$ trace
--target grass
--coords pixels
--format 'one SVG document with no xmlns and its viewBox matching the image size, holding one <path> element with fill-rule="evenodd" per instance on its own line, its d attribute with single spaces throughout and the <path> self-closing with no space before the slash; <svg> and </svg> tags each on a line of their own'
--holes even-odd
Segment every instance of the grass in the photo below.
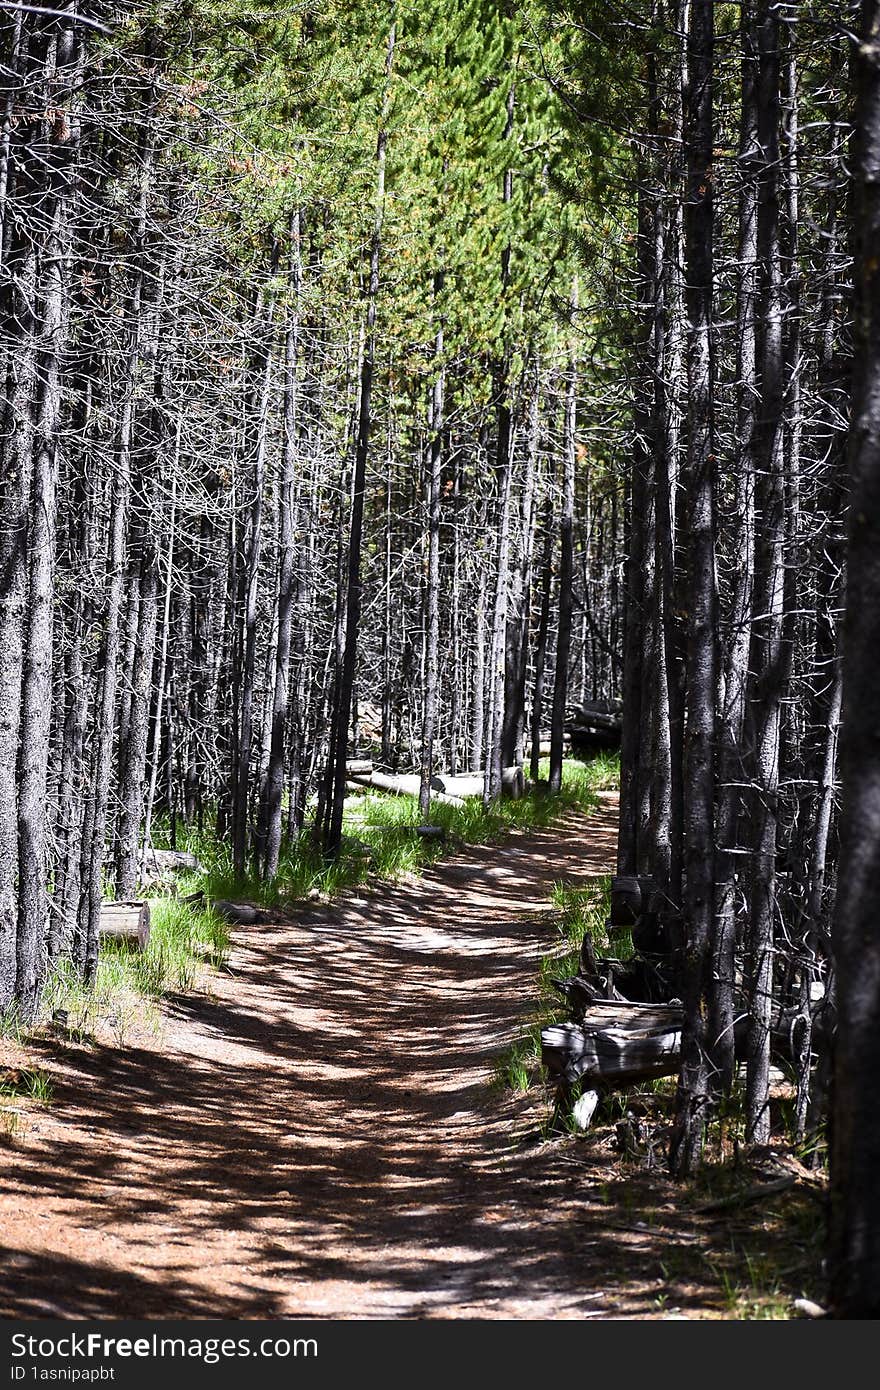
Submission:
<svg viewBox="0 0 880 1390">
<path fill-rule="evenodd" d="M 556 945 L 539 963 L 538 994 L 532 1017 L 526 1029 L 499 1058 L 492 1083 L 498 1089 L 524 1093 L 543 1080 L 541 1065 L 541 1032 L 544 1027 L 565 1021 L 569 1012 L 567 1004 L 551 982 L 555 978 L 563 978 L 576 974 L 579 968 L 581 943 L 585 933 L 590 936 L 597 951 L 607 950 L 608 941 L 605 923 L 609 912 L 610 876 L 601 876 L 580 887 L 571 887 L 561 882 L 554 885 L 552 896 L 555 913 Z M 615 949 L 619 954 L 622 943 L 617 939 Z M 627 938 L 630 953 L 633 948 Z"/>
<path fill-rule="evenodd" d="M 40 1068 L 20 1067 L 0 1075 L 0 1129 L 11 1138 L 19 1137 L 28 1128 L 26 1112 L 17 1102 L 26 1102 L 39 1105 L 49 1105 L 53 1098 L 53 1087 L 48 1074 Z"/>
<path fill-rule="evenodd" d="M 48 1074 L 40 1069 L 26 1068 L 8 1072 L 0 1078 L 0 1099 L 27 1099 L 49 1105 L 52 1099 L 53 1089 Z"/>
<path fill-rule="evenodd" d="M 492 843 L 512 832 L 548 827 L 568 812 L 590 810 L 596 805 L 596 792 L 617 785 L 618 760 L 606 754 L 587 763 L 570 760 L 564 764 L 562 792 L 551 797 L 541 783 L 521 800 L 504 799 L 485 809 L 479 797 L 466 798 L 462 806 L 433 803 L 429 823 L 446 831 L 444 840 L 432 840 L 418 835 L 422 820 L 415 797 L 368 792 L 347 799 L 340 855 L 328 859 L 306 829 L 282 857 L 277 877 L 269 884 L 250 875 L 238 876 L 233 872 L 230 847 L 194 830 L 178 834 L 178 847 L 194 853 L 206 872 L 181 882 L 187 887 L 203 889 L 209 898 L 247 901 L 270 908 L 318 897 L 327 900 L 372 880 L 394 882 L 416 874 L 451 850 Z"/>
<path fill-rule="evenodd" d="M 94 987 L 87 988 L 67 960 L 60 960 L 47 983 L 43 1004 L 46 1014 L 63 1020 L 70 1035 L 82 1042 L 94 1035 L 101 1021 L 110 1027 L 119 1046 L 123 1046 L 134 1029 L 144 1027 L 153 1032 L 158 1028 L 159 1017 L 155 1002 L 168 993 L 193 989 L 200 968 L 206 963 L 222 967 L 229 953 L 228 926 L 210 909 L 196 908 L 168 897 L 151 901 L 151 933 L 143 953 L 119 942 L 102 943 Z"/>
</svg>

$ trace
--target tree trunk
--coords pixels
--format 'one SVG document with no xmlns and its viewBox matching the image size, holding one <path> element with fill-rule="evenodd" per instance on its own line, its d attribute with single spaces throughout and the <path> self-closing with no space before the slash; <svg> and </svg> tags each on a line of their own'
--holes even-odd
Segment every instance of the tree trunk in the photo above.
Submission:
<svg viewBox="0 0 880 1390">
<path fill-rule="evenodd" d="M 289 280 L 293 299 L 285 340 L 284 435 L 282 471 L 278 489 L 279 533 L 279 569 L 274 658 L 274 682 L 270 720 L 271 730 L 268 766 L 265 781 L 262 812 L 262 875 L 269 882 L 278 874 L 282 837 L 282 800 L 285 764 L 285 744 L 288 720 L 293 611 L 296 583 L 296 501 L 299 321 L 299 301 L 302 283 L 300 211 L 296 210 L 291 216 Z"/>
<path fill-rule="evenodd" d="M 741 168 L 738 250 L 739 273 L 737 312 L 737 449 L 731 549 L 733 564 L 732 592 L 728 621 L 720 727 L 718 837 L 719 850 L 716 933 L 713 967 L 716 983 L 712 1022 L 713 1048 L 724 1091 L 730 1090 L 734 1072 L 734 951 L 736 939 L 736 892 L 741 857 L 736 853 L 746 768 L 743 744 L 748 686 L 754 558 L 754 472 L 752 450 L 754 423 L 754 384 L 756 373 L 756 340 L 758 160 L 756 41 L 752 6 L 742 4 L 741 117 L 739 161 Z"/>
<path fill-rule="evenodd" d="M 335 714 L 335 746 L 329 781 L 331 794 L 324 848 L 329 855 L 337 855 L 341 845 L 345 789 L 345 767 L 352 698 L 356 667 L 362 592 L 361 557 L 363 534 L 367 458 L 369 453 L 371 422 L 371 400 L 375 358 L 375 335 L 384 206 L 387 128 L 396 33 L 396 26 L 392 24 L 388 37 L 385 66 L 385 88 L 377 138 L 375 216 L 371 241 L 363 358 L 360 380 L 360 394 L 348 550 L 344 651 L 338 678 Z"/>
<path fill-rule="evenodd" d="M 688 198 L 685 227 L 688 333 L 688 532 L 690 539 L 687 671 L 688 702 L 685 753 L 684 866 L 685 871 L 684 928 L 685 1022 L 682 1037 L 682 1062 L 670 1156 L 671 1170 L 680 1177 L 692 1172 L 700 1158 L 711 1086 L 708 1068 L 707 1020 L 711 999 L 710 972 L 714 915 L 715 704 L 717 684 L 717 647 L 715 573 L 715 485 L 716 467 L 713 402 L 713 98 L 714 21 L 712 0 L 693 0 L 688 41 L 687 129 L 688 141 Z"/>
<path fill-rule="evenodd" d="M 880 1110 L 875 1096 L 880 1069 L 880 880 L 877 873 L 877 846 L 880 835 L 880 685 L 877 680 L 877 653 L 880 648 L 880 264 L 876 252 L 880 241 L 880 2 L 863 0 L 860 44 L 855 51 L 856 115 L 853 199 L 855 242 L 855 345 L 850 444 L 851 488 L 848 535 L 848 567 L 844 651 L 844 712 L 842 738 L 842 847 L 834 931 L 839 1017 L 836 1045 L 831 1172 L 831 1301 L 837 1317 L 866 1319 L 880 1317 Z"/>
<path fill-rule="evenodd" d="M 444 344 L 442 318 L 435 335 L 435 375 L 432 400 L 431 437 L 427 486 L 428 547 L 426 589 L 426 642 L 421 741 L 421 758 L 419 808 L 422 819 L 427 820 L 430 812 L 431 784 L 438 713 L 438 661 L 439 651 L 441 482 L 445 371 L 443 361 Z M 435 276 L 434 291 L 436 311 L 439 315 L 441 310 L 437 302 L 443 287 L 443 275 L 441 271 Z"/>
<path fill-rule="evenodd" d="M 758 140 L 760 167 L 757 219 L 757 252 L 762 274 L 759 361 L 759 393 L 754 435 L 755 463 L 759 484 L 755 503 L 760 516 L 754 588 L 755 619 L 752 630 L 754 784 L 753 851 L 748 942 L 749 1050 L 747 1061 L 747 1138 L 762 1144 L 769 1139 L 769 1079 L 772 1008 L 781 701 L 785 683 L 784 604 L 785 477 L 784 472 L 782 294 L 779 230 L 780 33 L 778 10 L 772 0 L 761 0 L 757 8 L 758 74 Z"/>
<path fill-rule="evenodd" d="M 575 444 L 577 393 L 576 357 L 571 343 L 565 392 L 562 495 L 559 528 L 560 539 L 559 614 L 551 727 L 551 742 L 549 788 L 551 793 L 558 794 L 562 786 L 563 751 L 571 642 L 573 602 L 573 545 L 575 470 Z M 570 333 L 575 334 L 578 303 L 578 287 L 575 279 L 570 302 Z"/>
</svg>

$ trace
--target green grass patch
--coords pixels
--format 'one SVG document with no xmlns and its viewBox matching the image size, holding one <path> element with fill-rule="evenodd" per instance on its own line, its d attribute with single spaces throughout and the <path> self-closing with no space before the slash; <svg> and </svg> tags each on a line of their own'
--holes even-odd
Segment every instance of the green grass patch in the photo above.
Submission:
<svg viewBox="0 0 880 1390">
<path fill-rule="evenodd" d="M 123 943 L 102 941 L 94 986 L 87 987 L 67 959 L 58 962 L 47 984 L 43 1001 L 44 1011 L 51 1017 L 63 1019 L 71 1035 L 82 1041 L 93 1036 L 101 1022 L 109 1026 L 121 1047 L 135 1028 L 158 1029 L 159 1017 L 156 1002 L 165 994 L 193 989 L 202 965 L 223 966 L 229 954 L 229 933 L 227 925 L 212 911 L 167 898 L 151 900 L 151 931 L 146 949 L 142 953 Z"/>
<path fill-rule="evenodd" d="M 38 1068 L 23 1068 L 10 1071 L 0 1077 L 0 1097 L 4 1100 L 26 1099 L 44 1104 L 52 1103 L 53 1089 L 48 1073 Z"/>
<path fill-rule="evenodd" d="M 181 876 L 181 891 L 203 889 L 210 899 L 245 900 L 271 909 L 317 896 L 329 900 L 372 879 L 394 882 L 416 874 L 442 856 L 466 846 L 490 844 L 504 838 L 508 833 L 548 827 L 567 813 L 589 811 L 596 806 L 596 792 L 618 785 L 620 764 L 615 756 L 603 755 L 587 763 L 571 760 L 564 762 L 562 792 L 552 797 L 544 785 L 550 768 L 547 759 L 541 766 L 542 781 L 520 800 L 503 799 L 486 808 L 479 797 L 466 798 L 462 806 L 432 802 L 430 823 L 445 830 L 445 840 L 424 838 L 417 833 L 422 822 L 416 798 L 369 791 L 346 799 L 341 852 L 331 859 L 324 855 L 308 827 L 283 853 L 277 877 L 267 884 L 250 874 L 235 875 L 230 846 L 205 833 L 185 829 L 177 835 L 177 847 L 195 853 L 205 872 L 197 876 Z M 162 826 L 156 833 L 157 848 L 163 845 Z"/>
<path fill-rule="evenodd" d="M 500 1057 L 492 1081 L 500 1089 L 523 1093 L 543 1079 L 541 1069 L 541 1032 L 544 1027 L 565 1021 L 569 1014 L 567 1004 L 552 983 L 553 978 L 563 978 L 576 974 L 579 968 L 581 943 L 584 935 L 589 934 L 598 952 L 607 952 L 608 943 L 605 925 L 609 909 L 610 876 L 600 876 L 581 886 L 573 887 L 559 881 L 552 890 L 557 940 L 554 948 L 543 957 L 539 965 L 537 998 L 527 1028 Z M 619 956 L 620 940 L 615 938 L 615 953 Z"/>
</svg>

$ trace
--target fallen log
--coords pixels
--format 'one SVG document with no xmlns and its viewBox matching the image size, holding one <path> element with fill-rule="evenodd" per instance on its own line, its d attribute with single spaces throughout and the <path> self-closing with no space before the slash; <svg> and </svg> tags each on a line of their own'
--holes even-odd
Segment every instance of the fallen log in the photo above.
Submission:
<svg viewBox="0 0 880 1390">
<path fill-rule="evenodd" d="M 605 1001 L 596 997 L 605 982 L 580 976 L 551 982 L 568 1001 L 574 1013 L 584 1011 L 580 1022 L 567 1022 L 542 1029 L 542 1061 L 551 1079 L 568 1086 L 581 1079 L 621 1086 L 656 1077 L 675 1074 L 679 1070 L 683 1013 L 680 1003 L 641 1003 L 624 1000 L 615 988 L 616 999 Z M 792 1014 L 791 1010 L 774 1014 L 770 1036 L 772 1057 L 790 1066 L 792 1059 Z M 747 1056 L 747 1019 L 744 1014 L 737 1019 L 734 1030 L 735 1055 L 739 1061 Z M 826 1048 L 830 1044 L 830 1032 L 821 1038 Z"/>
<path fill-rule="evenodd" d="M 798 1180 L 796 1174 L 788 1174 L 779 1178 L 760 1183 L 746 1190 L 740 1190 L 725 1197 L 700 1204 L 693 1209 L 698 1213 L 705 1214 L 717 1212 L 764 1200 L 769 1196 L 779 1194 L 795 1186 Z"/>
<path fill-rule="evenodd" d="M 594 753 L 605 751 L 613 751 L 619 748 L 621 743 L 621 730 L 602 728 L 582 724 L 568 723 L 565 728 L 573 752 Z"/>
<path fill-rule="evenodd" d="M 120 942 L 135 946 L 141 951 L 146 948 L 150 933 L 150 908 L 146 901 L 131 901 L 107 902 L 101 904 L 99 923 L 99 941 L 111 941 Z"/>
<path fill-rule="evenodd" d="M 368 775 L 350 775 L 349 780 L 353 785 L 372 787 L 392 794 L 418 796 L 420 792 L 420 776 L 403 774 L 393 775 L 374 771 Z M 432 779 L 432 798 L 441 803 L 462 807 L 465 803 L 461 797 L 446 794 L 441 787 L 436 788 Z"/>
<path fill-rule="evenodd" d="M 224 900 L 213 900 L 210 905 L 214 913 L 224 921 L 233 925 L 253 925 L 259 923 L 266 923 L 269 919 L 267 913 L 249 904 L 234 903 Z"/>
<path fill-rule="evenodd" d="M 203 867 L 194 854 L 182 851 L 148 848 L 143 851 L 141 862 L 141 872 L 152 870 L 162 872 L 203 872 Z"/>
<path fill-rule="evenodd" d="M 581 1079 L 615 1085 L 622 1085 L 676 1073 L 679 1069 L 683 1013 L 679 1005 L 642 1005 L 615 1002 L 594 1003 L 586 1010 L 581 1024 L 565 1023 L 544 1028 L 542 1032 L 542 1061 L 551 1079 L 568 1086 Z"/>
<path fill-rule="evenodd" d="M 443 804 L 462 805 L 464 798 L 482 796 L 484 787 L 484 774 L 481 770 L 464 774 L 436 774 L 431 780 L 432 798 Z M 358 790 L 369 787 L 402 795 L 419 795 L 421 782 L 418 774 L 391 774 L 374 771 L 366 774 L 349 772 L 346 789 Z M 511 767 L 502 770 L 502 794 L 517 800 L 525 794 L 525 774 L 521 767 Z"/>
<path fill-rule="evenodd" d="M 569 726 L 575 727 L 581 727 L 585 726 L 619 733 L 622 727 L 622 716 L 618 713 L 608 712 L 589 705 L 576 707 L 569 722 Z"/>
<path fill-rule="evenodd" d="M 425 840 L 442 843 L 447 839 L 447 833 L 444 827 L 433 825 L 425 824 L 417 827 L 416 832 L 421 839 Z"/>
<path fill-rule="evenodd" d="M 452 775 L 438 774 L 432 781 L 432 787 L 447 794 L 460 797 L 482 796 L 485 783 L 485 775 L 482 770 L 469 773 Z M 502 770 L 502 794 L 517 799 L 521 798 L 525 791 L 525 778 L 523 768 L 513 766 Z"/>
<path fill-rule="evenodd" d="M 353 759 L 346 762 L 346 774 L 362 776 L 372 774 L 373 770 L 373 762 L 369 759 Z"/>
</svg>

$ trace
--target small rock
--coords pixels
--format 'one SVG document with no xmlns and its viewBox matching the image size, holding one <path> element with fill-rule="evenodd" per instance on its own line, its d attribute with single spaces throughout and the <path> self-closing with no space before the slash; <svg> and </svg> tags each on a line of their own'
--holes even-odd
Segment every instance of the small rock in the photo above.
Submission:
<svg viewBox="0 0 880 1390">
<path fill-rule="evenodd" d="M 800 1298 L 793 1301 L 793 1308 L 800 1316 L 812 1319 L 825 1318 L 828 1316 L 827 1311 L 813 1301 L 806 1298 Z"/>
<path fill-rule="evenodd" d="M 588 1129 L 599 1101 L 599 1093 L 593 1089 L 583 1093 L 572 1107 L 572 1117 L 578 1129 L 585 1133 Z"/>
</svg>

